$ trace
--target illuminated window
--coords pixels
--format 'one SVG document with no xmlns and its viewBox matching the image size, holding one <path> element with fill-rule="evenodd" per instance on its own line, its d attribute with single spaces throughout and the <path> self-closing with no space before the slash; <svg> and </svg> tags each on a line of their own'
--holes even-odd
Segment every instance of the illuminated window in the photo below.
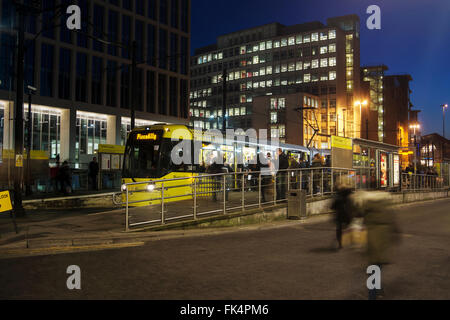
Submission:
<svg viewBox="0 0 450 320">
<path fill-rule="evenodd" d="M 317 60 L 312 60 L 312 69 L 318 68 L 319 66 L 319 60 L 315 59 Z"/>
<path fill-rule="evenodd" d="M 266 43 L 265 42 L 261 42 L 259 45 L 259 50 L 262 51 L 266 49 Z"/>
<path fill-rule="evenodd" d="M 296 44 L 300 44 L 303 42 L 303 38 L 302 35 L 297 35 L 296 38 Z"/>
<path fill-rule="evenodd" d="M 282 64 L 281 67 L 281 72 L 287 72 L 287 64 Z"/>
<path fill-rule="evenodd" d="M 267 80 L 266 85 L 268 87 L 272 87 L 272 82 L 273 84 L 272 80 Z"/>
<path fill-rule="evenodd" d="M 334 44 L 329 44 L 328 52 L 329 51 L 331 53 L 335 53 L 336 51 L 336 44 L 332 43 Z"/>
<path fill-rule="evenodd" d="M 320 67 L 328 67 L 328 59 L 326 58 L 322 59 L 320 61 Z"/>
<path fill-rule="evenodd" d="M 271 112 L 270 117 L 272 125 L 273 124 L 277 123 L 278 121 L 278 113 L 276 112 Z"/>
<path fill-rule="evenodd" d="M 321 32 L 320 35 L 320 39 L 321 41 L 326 40 L 327 40 L 328 36 L 326 32 Z"/>
<path fill-rule="evenodd" d="M 268 49 L 272 49 L 272 41 L 267 41 L 266 44 L 266 48 Z"/>
<path fill-rule="evenodd" d="M 328 37 L 330 39 L 335 39 L 336 37 L 336 30 L 329 30 Z"/>
<path fill-rule="evenodd" d="M 336 79 L 336 71 L 330 71 L 329 74 L 329 80 L 331 80 L 331 81 Z"/>
<path fill-rule="evenodd" d="M 313 33 L 311 35 L 311 42 L 314 42 L 319 40 L 319 36 L 317 32 Z"/>
<path fill-rule="evenodd" d="M 283 38 L 282 40 L 281 38 L 281 47 L 287 46 L 288 41 L 287 38 Z"/>
<path fill-rule="evenodd" d="M 309 83 L 311 80 L 311 74 L 304 74 L 304 83 Z"/>
<path fill-rule="evenodd" d="M 241 46 L 240 50 L 240 54 L 245 54 L 246 52 L 246 47 L 245 46 Z"/>
<path fill-rule="evenodd" d="M 253 64 L 258 64 L 259 62 L 259 56 L 253 56 Z"/>
<path fill-rule="evenodd" d="M 305 35 L 303 39 L 304 44 L 305 43 L 307 43 L 311 42 L 311 35 Z"/>
<path fill-rule="evenodd" d="M 325 74 L 321 74 L 320 80 L 323 81 L 327 81 L 328 80 L 328 76 L 325 72 Z"/>
<path fill-rule="evenodd" d="M 275 68 L 275 73 L 280 73 L 280 65 L 276 65 Z"/>
<path fill-rule="evenodd" d="M 304 62 L 303 65 L 303 69 L 306 70 L 310 69 L 311 67 L 311 62 L 307 61 L 309 62 Z"/>
<path fill-rule="evenodd" d="M 290 64 L 289 62 L 288 71 L 290 72 L 295 71 L 295 64 L 296 63 L 292 62 Z"/>
<path fill-rule="evenodd" d="M 295 37 L 289 37 L 288 42 L 289 45 L 295 45 Z"/>
<path fill-rule="evenodd" d="M 279 48 L 280 46 L 280 41 L 276 40 L 274 43 L 274 48 Z"/>
<path fill-rule="evenodd" d="M 332 66 L 336 66 L 336 57 L 330 57 L 329 60 L 329 64 L 330 68 Z"/>
<path fill-rule="evenodd" d="M 328 51 L 328 47 L 326 46 L 321 46 L 320 49 L 320 54 L 327 54 Z"/>
<path fill-rule="evenodd" d="M 267 68 L 266 72 L 268 75 L 272 74 L 272 66 L 267 66 Z"/>
</svg>

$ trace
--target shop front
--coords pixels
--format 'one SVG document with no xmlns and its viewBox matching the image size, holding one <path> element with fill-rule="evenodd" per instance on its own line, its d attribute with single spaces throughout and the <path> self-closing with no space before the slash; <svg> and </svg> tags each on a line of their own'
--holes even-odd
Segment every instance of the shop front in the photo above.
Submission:
<svg viewBox="0 0 450 320">
<path fill-rule="evenodd" d="M 397 146 L 361 139 L 353 139 L 353 168 L 356 169 L 357 178 L 356 182 L 359 189 L 378 189 L 391 190 L 400 188 L 401 180 L 401 173 L 399 147 Z"/>
</svg>

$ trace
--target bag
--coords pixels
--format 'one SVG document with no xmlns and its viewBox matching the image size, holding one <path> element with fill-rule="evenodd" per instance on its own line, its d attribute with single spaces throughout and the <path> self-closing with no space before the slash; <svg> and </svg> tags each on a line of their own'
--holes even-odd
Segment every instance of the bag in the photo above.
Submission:
<svg viewBox="0 0 450 320">
<path fill-rule="evenodd" d="M 363 219 L 355 218 L 352 222 L 349 227 L 344 230 L 342 236 L 342 247 L 362 248 L 367 245 L 367 230 L 363 223 Z"/>
</svg>

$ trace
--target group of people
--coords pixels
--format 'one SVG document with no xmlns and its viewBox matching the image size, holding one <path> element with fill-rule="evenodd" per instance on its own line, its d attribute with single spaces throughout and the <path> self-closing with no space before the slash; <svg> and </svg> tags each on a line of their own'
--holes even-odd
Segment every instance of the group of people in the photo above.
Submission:
<svg viewBox="0 0 450 320">
<path fill-rule="evenodd" d="M 64 161 L 61 166 L 59 154 L 56 159 L 56 166 L 50 169 L 50 176 L 54 192 L 60 192 L 66 195 L 72 193 L 72 171 L 68 162 L 69 161 Z M 95 156 L 89 164 L 88 179 L 92 190 L 98 190 L 98 183 L 99 165 Z"/>
</svg>

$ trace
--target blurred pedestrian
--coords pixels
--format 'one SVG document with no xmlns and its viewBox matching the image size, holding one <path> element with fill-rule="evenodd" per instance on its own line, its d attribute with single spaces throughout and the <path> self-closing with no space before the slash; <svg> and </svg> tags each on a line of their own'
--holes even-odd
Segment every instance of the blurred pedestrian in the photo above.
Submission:
<svg viewBox="0 0 450 320">
<path fill-rule="evenodd" d="M 382 270 L 385 265 L 392 263 L 392 247 L 400 241 L 400 232 L 395 217 L 395 211 L 391 208 L 392 204 L 392 200 L 390 194 L 386 192 L 358 192 L 358 195 L 354 197 L 356 204 L 363 216 L 367 231 L 367 250 L 368 266 L 377 266 Z M 375 289 L 369 291 L 369 299 L 374 300 L 384 296 L 384 288 L 379 290 Z"/>
<path fill-rule="evenodd" d="M 221 190 L 220 186 L 223 178 L 219 175 L 218 174 L 222 173 L 222 164 L 218 162 L 220 162 L 220 155 L 216 156 L 217 157 L 212 158 L 211 162 L 207 169 L 206 173 L 210 174 L 211 175 L 215 175 L 211 178 L 212 182 L 212 199 L 215 203 L 217 200 L 217 193 Z"/>
<path fill-rule="evenodd" d="M 72 180 L 70 167 L 67 161 L 64 161 L 62 166 L 60 167 L 59 172 L 59 177 L 61 188 L 61 192 L 62 192 L 67 195 L 68 194 L 72 192 L 71 181 Z"/>
<path fill-rule="evenodd" d="M 89 164 L 89 169 L 88 176 L 93 190 L 98 190 L 98 183 L 99 165 L 96 157 L 93 157 L 93 159 Z"/>
<path fill-rule="evenodd" d="M 352 187 L 349 182 L 350 178 L 346 176 L 342 176 L 337 179 L 336 184 L 336 196 L 332 204 L 332 210 L 335 211 L 336 234 L 336 238 L 338 243 L 338 249 L 342 249 L 342 238 L 343 230 L 347 229 L 356 213 L 356 208 L 351 198 L 351 196 L 353 193 Z"/>
<path fill-rule="evenodd" d="M 286 171 L 289 167 L 289 161 L 287 155 L 283 152 L 281 148 L 277 148 L 278 166 L 277 179 L 276 184 L 277 200 L 282 200 L 286 199 L 287 177 L 287 171 Z"/>
</svg>

